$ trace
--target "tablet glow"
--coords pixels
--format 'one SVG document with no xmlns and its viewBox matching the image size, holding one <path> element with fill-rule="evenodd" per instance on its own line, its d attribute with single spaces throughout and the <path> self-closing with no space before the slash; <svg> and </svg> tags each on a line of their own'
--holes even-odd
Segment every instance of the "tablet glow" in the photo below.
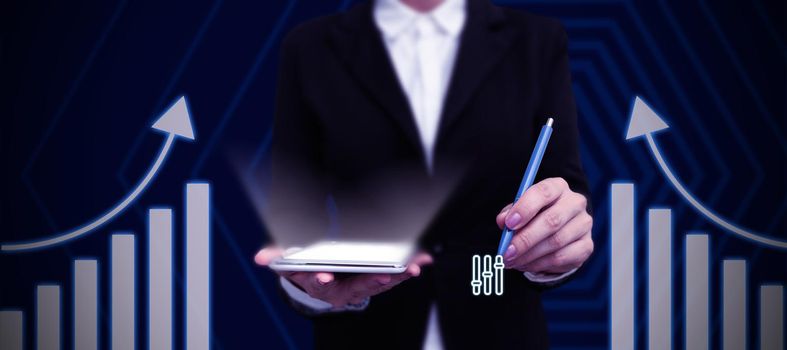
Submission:
<svg viewBox="0 0 787 350">
<path fill-rule="evenodd" d="M 284 258 L 291 261 L 315 261 L 337 263 L 352 263 L 361 261 L 385 264 L 390 263 L 400 263 L 407 260 L 412 253 L 413 249 L 412 244 L 396 243 L 379 243 L 345 242 L 330 241 L 316 244 L 295 252 L 286 255 Z"/>
</svg>

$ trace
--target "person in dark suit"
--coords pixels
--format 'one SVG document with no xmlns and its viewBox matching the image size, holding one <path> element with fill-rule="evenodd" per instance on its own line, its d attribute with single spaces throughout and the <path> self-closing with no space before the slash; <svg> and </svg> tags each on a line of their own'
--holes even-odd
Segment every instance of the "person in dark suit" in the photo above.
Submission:
<svg viewBox="0 0 787 350">
<path fill-rule="evenodd" d="M 566 32 L 556 20 L 496 6 L 485 0 L 380 0 L 359 4 L 347 12 L 312 20 L 294 29 L 283 42 L 274 126 L 271 201 L 282 208 L 277 217 L 295 221 L 323 216 L 324 197 L 332 196 L 339 216 L 352 208 L 387 199 L 383 194 L 346 195 L 383 174 L 404 174 L 416 188 L 451 179 L 450 192 L 418 242 L 424 250 L 404 274 L 339 276 L 329 273 L 291 273 L 281 275 L 282 288 L 293 305 L 313 318 L 316 348 L 518 348 L 539 349 L 548 348 L 547 328 L 540 292 L 568 281 L 593 252 L 588 186 L 580 161 L 577 118 L 569 70 Z M 517 231 L 506 253 L 505 294 L 493 297 L 472 296 L 470 284 L 472 254 L 494 254 L 503 226 Z M 516 203 L 510 204 L 541 127 L 549 116 L 555 119 L 553 135 L 539 171 L 537 181 Z M 282 251 L 268 246 L 255 257 L 258 264 L 267 265 Z M 308 188 L 308 194 L 294 195 L 284 187 Z M 397 223 L 381 219 L 381 228 Z"/>
</svg>

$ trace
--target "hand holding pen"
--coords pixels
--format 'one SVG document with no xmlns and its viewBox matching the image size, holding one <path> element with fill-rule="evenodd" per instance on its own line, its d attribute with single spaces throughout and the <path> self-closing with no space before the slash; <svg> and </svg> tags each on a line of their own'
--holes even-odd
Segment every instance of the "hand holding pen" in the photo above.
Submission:
<svg viewBox="0 0 787 350">
<path fill-rule="evenodd" d="M 539 275 L 560 275 L 574 270 L 583 264 L 594 250 L 591 235 L 593 219 L 587 212 L 587 200 L 584 195 L 572 191 L 565 180 L 561 178 L 549 178 L 530 186 L 533 182 L 551 132 L 552 120 L 551 117 L 542 130 L 514 202 L 505 207 L 498 215 L 496 221 L 503 232 L 498 253 L 504 257 L 506 267 Z"/>
</svg>

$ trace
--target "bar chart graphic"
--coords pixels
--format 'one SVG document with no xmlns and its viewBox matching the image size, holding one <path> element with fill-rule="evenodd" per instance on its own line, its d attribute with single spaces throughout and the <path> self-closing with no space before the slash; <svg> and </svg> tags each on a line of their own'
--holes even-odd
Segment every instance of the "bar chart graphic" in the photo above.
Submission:
<svg viewBox="0 0 787 350">
<path fill-rule="evenodd" d="M 95 231 L 110 222 L 132 204 L 149 186 L 162 168 L 176 141 L 180 139 L 194 141 L 195 137 L 186 97 L 181 95 L 150 127 L 156 131 L 167 135 L 158 154 L 145 175 L 139 181 L 132 191 L 125 196 L 120 201 L 97 218 L 80 226 L 64 232 L 59 232 L 48 237 L 22 242 L 5 242 L 0 245 L 0 252 L 23 252 L 46 249 L 81 238 Z"/>
<path fill-rule="evenodd" d="M 711 261 L 710 249 L 712 236 L 705 233 L 684 234 L 685 250 L 682 258 L 684 273 L 683 290 L 674 290 L 673 249 L 673 214 L 670 208 L 648 208 L 647 213 L 647 233 L 637 233 L 635 191 L 635 183 L 612 183 L 610 194 L 610 349 L 637 349 L 637 313 L 636 239 L 647 241 L 647 288 L 647 305 L 645 318 L 647 338 L 644 343 L 650 349 L 670 349 L 674 348 L 697 349 L 721 348 L 726 349 L 746 349 L 754 342 L 763 350 L 784 349 L 784 288 L 782 284 L 766 283 L 758 284 L 759 296 L 747 295 L 750 281 L 748 261 L 738 257 L 726 257 L 716 262 Z M 682 318 L 685 337 L 683 345 L 673 339 L 674 322 Z M 719 279 L 720 301 L 710 304 L 714 279 Z M 673 297 L 685 299 L 684 310 L 673 310 Z M 711 264 L 721 264 L 721 276 L 711 276 Z M 721 335 L 718 342 L 711 337 L 713 327 L 717 327 Z M 748 308 L 750 297 L 760 303 L 754 311 Z M 759 332 L 748 335 L 751 321 L 759 327 Z M 720 325 L 713 322 L 714 318 L 720 318 Z"/>
<path fill-rule="evenodd" d="M 185 185 L 185 210 L 183 239 L 184 279 L 183 295 L 176 295 L 173 288 L 175 259 L 174 210 L 170 208 L 152 208 L 148 209 L 147 247 L 139 247 L 137 233 L 117 230 L 111 234 L 108 261 L 91 258 L 75 258 L 72 262 L 72 279 L 68 282 L 49 282 L 31 286 L 34 291 L 34 310 L 0 310 L 0 350 L 17 350 L 30 348 L 53 350 L 68 348 L 87 350 L 102 348 L 101 338 L 114 350 L 145 348 L 156 350 L 173 349 L 175 336 L 182 336 L 184 348 L 192 350 L 209 349 L 211 342 L 211 246 L 211 184 L 204 182 L 190 182 Z M 174 327 L 175 302 L 183 302 L 183 327 Z M 147 296 L 138 296 L 139 286 L 138 276 L 146 276 Z M 147 257 L 148 273 L 139 274 L 140 259 Z M 102 280 L 109 284 L 109 295 L 100 295 Z M 73 315 L 64 315 L 64 303 L 72 303 Z M 64 344 L 64 332 L 74 332 L 70 337 L 73 344 Z M 109 324 L 107 336 L 101 334 L 102 321 Z M 71 288 L 71 300 L 64 300 L 64 288 Z M 101 300 L 108 300 L 109 310 L 100 310 Z M 140 310 L 140 299 L 147 300 L 147 310 Z M 147 325 L 147 329 L 137 329 L 139 323 Z M 177 329 L 183 329 L 183 335 L 174 334 Z M 35 329 L 25 329 L 26 324 L 32 324 Z M 147 339 L 147 344 L 139 344 L 140 339 Z M 25 343 L 28 338 L 33 339 L 33 344 Z M 137 319 L 146 315 L 146 322 Z"/>
<path fill-rule="evenodd" d="M 668 129 L 669 125 L 637 95 L 634 102 L 629 123 L 626 134 L 626 141 L 643 138 L 647 141 L 650 151 L 664 176 L 681 197 L 687 203 L 699 214 L 725 231 L 744 239 L 769 247 L 779 249 L 787 249 L 787 241 L 745 228 L 724 218 L 699 201 L 685 186 L 672 171 L 655 140 L 654 134 Z"/>
</svg>

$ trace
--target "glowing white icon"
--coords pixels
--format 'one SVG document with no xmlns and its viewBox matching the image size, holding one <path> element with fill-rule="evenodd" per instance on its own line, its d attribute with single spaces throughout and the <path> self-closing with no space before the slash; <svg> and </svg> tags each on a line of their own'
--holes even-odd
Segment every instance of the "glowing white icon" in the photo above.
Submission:
<svg viewBox="0 0 787 350">
<path fill-rule="evenodd" d="M 492 264 L 492 257 L 489 255 L 484 255 L 482 265 L 482 260 L 480 255 L 474 255 L 472 258 L 472 278 L 471 285 L 473 295 L 480 295 L 483 287 L 483 294 L 488 296 L 492 294 L 492 288 L 494 285 L 494 291 L 496 295 L 503 295 L 503 270 L 504 266 L 502 256 L 496 254 L 494 264 Z"/>
</svg>

